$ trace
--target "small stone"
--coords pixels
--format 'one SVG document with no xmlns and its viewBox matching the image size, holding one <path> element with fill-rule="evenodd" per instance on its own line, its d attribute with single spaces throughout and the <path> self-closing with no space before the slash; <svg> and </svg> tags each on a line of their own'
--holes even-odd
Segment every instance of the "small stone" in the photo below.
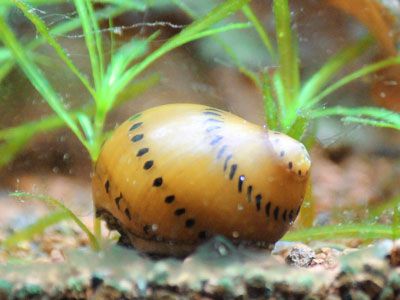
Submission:
<svg viewBox="0 0 400 300">
<path fill-rule="evenodd" d="M 63 262 L 65 259 L 63 255 L 60 250 L 56 249 L 53 249 L 50 253 L 51 261 L 56 263 Z"/>
<path fill-rule="evenodd" d="M 389 256 L 390 264 L 392 267 L 396 267 L 400 266 L 400 247 L 397 243 L 397 245 L 394 245 L 391 251 Z"/>
<path fill-rule="evenodd" d="M 295 246 L 289 251 L 289 253 L 286 258 L 286 263 L 290 265 L 293 265 L 299 267 L 308 267 L 316 256 L 314 251 L 312 249 L 305 245 L 300 244 Z"/>
</svg>

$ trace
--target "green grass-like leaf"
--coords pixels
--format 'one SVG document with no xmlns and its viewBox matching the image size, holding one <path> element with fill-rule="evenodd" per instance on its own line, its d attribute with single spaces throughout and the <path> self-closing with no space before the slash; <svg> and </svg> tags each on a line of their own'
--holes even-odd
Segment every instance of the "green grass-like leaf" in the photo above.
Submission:
<svg viewBox="0 0 400 300">
<path fill-rule="evenodd" d="M 60 201 L 50 196 L 44 195 L 39 195 L 23 192 L 14 192 L 9 194 L 10 196 L 27 199 L 34 199 L 42 201 L 51 206 L 59 209 L 63 212 L 67 214 L 69 219 L 73 220 L 82 230 L 88 237 L 91 247 L 96 251 L 100 251 L 100 245 L 98 240 L 83 222 L 68 208 Z"/>
<path fill-rule="evenodd" d="M 355 108 L 337 106 L 337 107 L 315 109 L 308 114 L 308 118 L 317 118 L 333 116 L 339 116 L 344 117 L 343 120 L 350 122 L 356 122 L 365 125 L 370 125 L 378 127 L 387 127 L 396 129 L 400 131 L 400 114 L 393 111 L 381 108 L 371 107 L 353 107 Z"/>
<path fill-rule="evenodd" d="M 20 152 L 23 148 L 29 141 L 32 137 L 32 135 L 26 134 L 24 135 L 20 135 L 16 138 L 7 140 L 8 141 L 2 141 L 0 138 L 0 167 L 4 166 L 10 162 L 14 158 L 16 154 Z"/>
<path fill-rule="evenodd" d="M 400 205 L 400 195 L 397 195 L 392 198 L 384 202 L 377 205 L 373 206 L 368 209 L 368 220 L 373 221 L 377 220 L 380 217 L 387 211 L 394 211 L 394 208 Z"/>
<path fill-rule="evenodd" d="M 86 46 L 89 54 L 89 58 L 91 65 L 92 74 L 94 82 L 94 85 L 96 90 L 100 88 L 102 74 L 101 74 L 99 53 L 97 52 L 95 40 L 93 36 L 95 33 L 93 26 L 92 19 L 90 18 L 88 8 L 86 4 L 85 0 L 74 0 L 74 3 L 82 23 L 82 27 L 84 35 Z"/>
<path fill-rule="evenodd" d="M 19 243 L 23 241 L 31 240 L 37 235 L 42 233 L 49 227 L 53 225 L 61 222 L 70 218 L 67 212 L 60 210 L 61 211 L 56 211 L 46 215 L 38 220 L 32 224 L 22 229 L 7 237 L 7 238 L 0 244 L 7 249 L 14 247 Z"/>
<path fill-rule="evenodd" d="M 351 82 L 362 77 L 380 70 L 400 63 L 400 56 L 395 56 L 397 57 L 393 57 L 386 59 L 382 60 L 378 62 L 367 65 L 350 74 L 345 76 L 326 88 L 313 98 L 307 102 L 304 106 L 305 108 L 310 109 L 317 104 L 324 98 L 338 89 Z"/>
<path fill-rule="evenodd" d="M 265 30 L 262 24 L 253 11 L 249 5 L 245 5 L 242 9 L 243 13 L 246 17 L 253 25 L 260 38 L 272 59 L 275 60 L 276 56 L 275 50 L 272 45 L 271 41 L 268 34 Z"/>
<path fill-rule="evenodd" d="M 76 17 L 63 22 L 57 24 L 49 30 L 50 35 L 54 37 L 57 36 L 66 34 L 68 32 L 75 30 L 81 26 L 81 21 L 79 17 Z M 106 7 L 106 8 L 99 10 L 95 13 L 96 20 L 101 20 L 109 17 L 113 17 L 118 15 L 126 11 L 120 7 Z M 14 58 L 8 49 L 4 48 L 7 53 L 7 60 L 0 65 L 0 82 L 11 71 L 14 66 L 15 62 Z M 33 52 L 34 49 L 43 44 L 46 40 L 42 36 L 38 36 L 38 37 L 29 42 L 26 46 L 27 54 L 31 57 L 35 58 L 38 54 Z M 34 4 L 36 1 L 30 1 L 30 4 Z"/>
<path fill-rule="evenodd" d="M 274 95 L 278 110 L 277 109 L 278 114 L 279 126 L 278 128 L 271 128 L 273 129 L 277 129 L 277 130 L 285 132 L 285 125 L 284 127 L 285 122 L 284 121 L 287 115 L 287 110 L 291 108 L 286 107 L 285 98 L 285 87 L 280 73 L 278 72 L 274 72 L 276 73 L 272 76 L 273 92 L 275 93 Z"/>
<path fill-rule="evenodd" d="M 114 103 L 113 107 L 116 107 L 120 105 L 129 100 L 131 100 L 146 91 L 160 82 L 161 75 L 155 73 L 143 79 L 134 81 L 133 83 L 129 85 L 125 88 L 118 94 L 117 98 Z"/>
<path fill-rule="evenodd" d="M 150 38 L 149 40 L 139 40 L 134 38 L 116 51 L 111 62 L 108 67 L 101 87 L 100 96 L 101 101 L 98 105 L 98 109 L 106 112 L 110 110 L 113 106 L 117 96 L 130 82 L 128 66 L 136 59 L 142 56 L 148 51 Z"/>
<path fill-rule="evenodd" d="M 318 94 L 325 85 L 341 70 L 352 61 L 359 57 L 371 46 L 374 41 L 372 37 L 369 36 L 363 39 L 362 39 L 355 44 L 347 47 L 332 57 L 316 72 L 312 76 L 302 87 L 299 97 L 299 103 L 300 107 L 304 106 L 309 101 Z"/>
<path fill-rule="evenodd" d="M 262 87 L 263 93 L 264 111 L 266 118 L 266 124 L 268 124 L 269 129 L 270 129 L 274 130 L 279 128 L 279 121 L 278 117 L 279 117 L 277 104 L 273 95 L 272 85 L 271 78 L 268 73 L 264 73 L 263 76 L 263 82 Z"/>
<path fill-rule="evenodd" d="M 52 87 L 38 67 L 35 64 L 27 55 L 22 45 L 18 41 L 14 34 L 11 30 L 2 16 L 0 16 L 0 38 L 3 42 L 12 52 L 24 72 L 31 82 L 61 119 L 65 122 L 78 138 L 85 147 L 89 149 L 89 148 L 82 134 L 77 125 L 64 108 L 60 97 Z"/>
<path fill-rule="evenodd" d="M 37 121 L 25 123 L 19 126 L 3 129 L 0 130 L 0 167 L 4 166 L 11 161 L 14 157 L 26 144 L 36 134 L 42 132 L 56 129 L 62 127 L 65 123 L 57 116 L 50 116 Z"/>
<path fill-rule="evenodd" d="M 301 242 L 317 240 L 330 240 L 345 239 L 358 238 L 367 240 L 370 239 L 390 239 L 395 236 L 398 237 L 399 232 L 393 232 L 392 226 L 379 224 L 343 224 L 339 225 L 330 225 L 297 230 L 289 232 L 283 237 L 283 240 L 290 241 L 303 241 Z"/>
<path fill-rule="evenodd" d="M 215 42 L 219 44 L 232 61 L 236 67 L 241 73 L 247 77 L 257 85 L 255 86 L 261 87 L 260 81 L 257 74 L 248 68 L 242 63 L 230 44 L 221 39 L 218 35 L 213 35 L 212 37 Z M 200 14 L 195 10 L 191 9 L 185 2 L 177 0 L 171 0 L 176 5 L 192 18 L 197 19 L 201 18 Z M 244 24 L 243 28 L 237 28 L 242 29 L 250 27 L 250 24 L 242 23 L 235 23 L 238 24 Z M 254 22 L 259 22 L 257 18 L 253 23 L 255 27 Z M 219 32 L 214 32 L 216 34 Z M 256 18 L 256 16 L 253 17 Z"/>
<path fill-rule="evenodd" d="M 297 103 L 300 84 L 300 78 L 297 43 L 297 37 L 291 26 L 290 10 L 288 0 L 273 0 L 273 7 L 275 19 L 278 53 L 279 67 L 278 71 L 280 75 L 283 88 L 283 97 L 286 113 L 281 121 L 284 131 L 288 130 L 296 118 L 298 106 Z"/>
<path fill-rule="evenodd" d="M 199 38 L 207 36 L 205 33 L 201 34 L 202 30 L 206 30 L 210 27 L 238 10 L 244 5 L 250 1 L 248 0 L 228 0 L 221 4 L 211 11 L 208 15 L 201 19 L 197 20 L 170 39 L 159 48 L 153 52 L 131 69 L 129 76 L 129 82 L 135 77 L 156 60 L 166 53 L 184 44 L 195 40 Z M 217 32 L 212 30 L 208 31 L 208 35 L 215 34 Z M 219 33 L 223 31 L 220 30 Z"/>
<path fill-rule="evenodd" d="M 16 6 L 21 9 L 25 16 L 34 24 L 36 28 L 40 33 L 49 45 L 53 47 L 53 48 L 61 59 L 79 79 L 94 98 L 95 95 L 94 90 L 87 79 L 78 69 L 73 63 L 70 59 L 65 51 L 62 47 L 52 36 L 50 32 L 45 24 L 28 5 L 21 1 L 16 1 Z"/>
</svg>

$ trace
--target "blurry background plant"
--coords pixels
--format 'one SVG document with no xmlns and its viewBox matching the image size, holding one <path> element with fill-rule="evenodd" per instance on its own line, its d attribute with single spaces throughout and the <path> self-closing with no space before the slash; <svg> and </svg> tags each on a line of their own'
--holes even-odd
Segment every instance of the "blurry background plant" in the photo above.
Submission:
<svg viewBox="0 0 400 300">
<path fill-rule="evenodd" d="M 326 107 L 326 99 L 335 91 L 349 83 L 368 75 L 398 65 L 400 61 L 396 51 L 395 19 L 387 8 L 373 0 L 354 1 L 351 5 L 344 1 L 327 1 L 359 19 L 370 31 L 371 35 L 367 34 L 330 57 L 320 68 L 304 79 L 301 75 L 299 46 L 300 41 L 287 0 L 276 0 L 271 2 L 275 24 L 273 33 L 266 27 L 246 0 L 229 0 L 217 5 L 218 1 L 192 1 L 188 0 L 152 1 L 99 1 L 95 9 L 89 0 L 74 0 L 74 7 L 66 6 L 73 13 L 63 13 L 64 18 L 53 24 L 46 13 L 53 6 L 40 6 L 41 1 L 7 1 L 0 8 L 0 36 L 3 46 L 0 50 L 0 78 L 3 90 L 5 80 L 14 66 L 18 65 L 32 84 L 56 114 L 13 127 L 0 130 L 0 166 L 8 164 L 35 134 L 68 126 L 86 149 L 92 161 L 96 160 L 102 143 L 108 134 L 104 127 L 108 114 L 117 106 L 159 83 L 161 77 L 155 73 L 137 78 L 149 65 L 170 51 L 189 42 L 210 36 L 210 39 L 202 39 L 198 45 L 204 57 L 230 62 L 254 84 L 263 96 L 265 121 L 269 128 L 284 132 L 304 142 L 310 147 L 315 141 L 315 127 L 311 127 L 315 119 L 330 116 L 340 116 L 343 121 L 367 125 L 400 129 L 400 116 L 392 111 L 377 107 Z M 176 25 L 170 22 L 144 22 L 141 27 L 167 26 L 180 31 L 150 52 L 150 48 L 158 42 L 163 32 L 155 31 L 145 37 L 141 33 L 122 43 L 119 37 L 122 31 L 136 27 L 115 25 L 118 16 L 128 11 L 143 12 L 152 8 L 171 10 L 177 7 L 194 21 L 189 25 Z M 84 86 L 85 93 L 73 96 L 82 100 L 71 109 L 68 97 L 60 91 L 65 82 L 54 82 L 50 76 L 51 62 L 48 57 L 49 46 L 67 68 L 61 69 L 69 79 L 71 73 L 77 78 L 68 89 L 74 90 L 76 85 Z M 69 51 L 58 41 L 66 36 L 83 37 L 87 49 L 82 49 L 90 64 L 88 72 L 72 59 Z M 396 235 L 390 226 L 353 224 L 349 228 L 341 227 L 343 236 L 353 236 L 368 229 L 368 238 L 379 236 L 384 228 L 392 236 Z M 18 37 L 12 27 L 12 17 L 21 12 L 34 25 L 36 33 L 35 38 Z M 376 45 L 376 40 L 381 46 L 382 59 L 377 62 L 366 64 L 344 76 L 343 71 L 348 69 L 348 65 L 358 60 Z M 301 223 L 308 228 L 314 223 L 315 214 L 311 188 L 302 213 Z M 313 229 L 315 238 L 330 237 L 331 227 Z M 305 235 L 312 236 L 309 231 L 298 231 L 286 236 L 292 239 L 303 239 Z M 49 224 L 66 217 L 57 211 Z M 42 200 L 56 204 L 48 196 L 41 196 Z M 93 247 L 98 248 L 98 244 L 91 237 Z M 17 193 L 16 196 L 33 196 L 25 193 Z M 257 57 L 258 65 L 254 66 L 253 56 Z M 394 208 L 397 198 L 391 202 Z M 231 15 L 240 10 L 240 14 Z M 48 45 L 44 52 L 43 45 Z"/>
</svg>

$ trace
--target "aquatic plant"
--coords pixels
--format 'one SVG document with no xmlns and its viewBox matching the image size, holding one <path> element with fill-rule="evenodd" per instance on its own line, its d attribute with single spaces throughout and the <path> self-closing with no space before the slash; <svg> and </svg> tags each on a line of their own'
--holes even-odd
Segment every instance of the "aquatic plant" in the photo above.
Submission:
<svg viewBox="0 0 400 300">
<path fill-rule="evenodd" d="M 109 112 L 122 101 L 119 97 L 128 98 L 127 92 L 132 95 L 154 84 L 154 76 L 140 81 L 135 81 L 138 75 L 161 56 L 182 45 L 201 38 L 232 30 L 248 28 L 250 24 L 244 23 L 233 23 L 216 27 L 212 26 L 241 8 L 248 0 L 229 0 L 216 7 L 204 17 L 184 28 L 181 32 L 169 39 L 162 46 L 147 55 L 149 43 L 157 37 L 157 32 L 145 39 L 134 38 L 119 48 L 115 50 L 114 31 L 110 30 L 110 39 L 112 47 L 108 65 L 105 55 L 103 34 L 99 27 L 98 20 L 107 19 L 112 25 L 112 18 L 126 10 L 127 8 L 142 11 L 146 9 L 145 2 L 120 1 L 104 8 L 96 13 L 90 0 L 75 0 L 74 3 L 78 16 L 49 29 L 44 22 L 37 14 L 36 9 L 22 1 L 14 1 L 10 3 L 19 8 L 34 25 L 41 37 L 24 45 L 20 42 L 6 20 L 10 7 L 5 5 L 0 8 L 0 39 L 6 47 L 2 49 L 2 59 L 4 63 L 0 74 L 5 75 L 16 62 L 33 85 L 56 114 L 38 121 L 24 124 L 14 128 L 5 129 L 0 131 L 0 138 L 3 142 L 0 146 L 0 152 L 3 164 L 9 162 L 12 158 L 31 137 L 37 133 L 56 129 L 66 124 L 87 150 L 93 163 L 97 159 L 101 145 L 108 133 L 104 131 L 104 123 Z M 62 97 L 56 91 L 39 67 L 34 58 L 33 50 L 42 43 L 46 43 L 52 47 L 58 56 L 79 80 L 89 93 L 93 101 L 89 107 L 85 106 L 74 111 L 70 111 L 64 106 Z M 58 34 L 69 32 L 69 31 L 82 27 L 91 66 L 91 79 L 82 73 L 72 61 L 65 50 L 55 39 Z M 47 197 L 36 197 L 46 202 L 50 199 L 73 219 L 89 236 L 93 248 L 98 249 L 98 241 L 93 239 L 85 225 L 81 223 L 75 215 L 58 200 Z M 100 238 L 100 222 L 95 222 L 96 239 Z M 44 227 L 35 225 L 29 233 L 34 234 Z M 15 196 L 33 196 L 22 193 Z M 11 240 L 19 240 L 10 236 Z M 23 236 L 28 239 L 28 233 Z M 48 222 L 49 226 L 54 223 Z"/>
<path fill-rule="evenodd" d="M 117 1 L 96 11 L 89 0 L 75 0 L 74 4 L 79 15 L 49 29 L 33 8 L 22 1 L 14 1 L 0 8 L 0 39 L 4 45 L 0 50 L 0 80 L 4 79 L 14 65 L 18 65 L 56 114 L 42 119 L 15 127 L 0 130 L 0 166 L 9 162 L 14 156 L 32 137 L 38 133 L 68 126 L 88 151 L 92 161 L 97 159 L 101 145 L 108 133 L 104 129 L 104 123 L 110 111 L 124 101 L 154 85 L 158 80 L 156 74 L 139 80 L 138 77 L 147 67 L 163 55 L 184 44 L 202 38 L 211 36 L 222 44 L 227 54 L 237 66 L 238 70 L 250 78 L 262 92 L 267 126 L 271 129 L 284 132 L 311 145 L 315 137 L 314 133 L 306 134 L 310 124 L 316 119 L 331 116 L 340 116 L 344 122 L 350 122 L 367 125 L 400 129 L 400 115 L 379 107 L 335 107 L 327 108 L 320 103 L 330 94 L 349 83 L 362 77 L 387 67 L 400 63 L 400 55 L 364 66 L 332 83 L 333 78 L 347 65 L 360 57 L 374 43 L 374 39 L 368 36 L 334 55 L 308 79 L 302 81 L 299 68 L 300 57 L 297 46 L 298 40 L 296 32 L 293 28 L 288 0 L 274 0 L 273 5 L 275 20 L 275 45 L 246 0 L 229 0 L 218 6 L 205 16 L 200 16 L 182 1 L 176 0 L 172 1 L 196 20 L 167 41 L 155 51 L 149 53 L 149 45 L 157 36 L 158 32 L 145 39 L 134 38 L 119 48 L 115 47 L 115 32 L 110 30 L 111 57 L 107 58 L 104 49 L 104 35 L 99 27 L 99 21 L 107 19 L 112 30 L 112 18 L 129 9 L 143 11 L 147 8 L 147 1 Z M 42 56 L 34 49 L 45 43 L 50 45 L 58 56 L 86 89 L 93 100 L 90 105 L 81 107 L 72 111 L 65 108 L 62 98 L 51 84 L 39 67 Z M 218 34 L 232 30 L 245 29 L 253 27 L 265 47 L 265 53 L 271 57 L 279 67 L 272 73 L 267 70 L 256 72 L 247 68 L 235 55 L 230 46 L 218 39 Z M 91 67 L 91 76 L 82 73 L 56 39 L 57 35 L 63 34 L 82 27 Z M 22 44 L 16 37 L 6 20 L 11 5 L 16 5 L 33 24 L 40 35 L 36 39 Z M 299 231 L 287 235 L 286 239 L 302 239 L 307 235 L 317 237 L 330 237 L 331 227 L 319 227 L 307 232 Z M 366 238 L 379 237 L 384 229 L 397 238 L 398 231 L 389 226 L 378 224 L 368 224 L 368 234 Z M 357 233 L 365 233 L 366 225 L 360 224 L 335 228 L 341 232 L 341 236 L 352 237 Z M 213 26 L 240 9 L 249 22 L 243 23 L 230 23 L 223 25 Z M 312 198 L 308 197 L 308 206 L 301 213 L 309 216 L 304 221 L 306 226 L 311 226 L 314 218 Z"/>
</svg>

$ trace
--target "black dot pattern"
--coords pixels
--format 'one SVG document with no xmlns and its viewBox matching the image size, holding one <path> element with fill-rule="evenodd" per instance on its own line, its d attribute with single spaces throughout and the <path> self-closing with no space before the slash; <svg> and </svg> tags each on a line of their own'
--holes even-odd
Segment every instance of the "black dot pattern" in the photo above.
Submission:
<svg viewBox="0 0 400 300">
<path fill-rule="evenodd" d="M 222 146 L 220 150 L 219 150 L 217 155 L 217 159 L 220 159 L 223 155 L 227 148 L 227 145 L 223 145 L 225 146 Z"/>
<path fill-rule="evenodd" d="M 232 180 L 234 178 L 236 170 L 237 170 L 237 164 L 232 164 L 231 167 L 229 175 L 229 179 Z"/>
<path fill-rule="evenodd" d="M 184 214 L 185 214 L 186 210 L 185 208 L 179 208 L 177 209 L 176 209 L 174 213 L 176 216 L 180 216 Z"/>
<path fill-rule="evenodd" d="M 252 195 L 252 191 L 253 187 L 254 186 L 250 185 L 247 187 L 247 197 L 246 197 L 248 202 L 251 202 Z"/>
<path fill-rule="evenodd" d="M 203 112 L 203 114 L 208 115 L 215 116 L 219 116 L 219 117 L 223 116 L 219 113 L 214 111 L 205 111 L 207 112 Z"/>
<path fill-rule="evenodd" d="M 224 171 L 228 170 L 227 169 L 229 160 L 233 157 L 232 156 L 231 154 L 227 156 L 224 163 Z"/>
<path fill-rule="evenodd" d="M 211 132 L 215 130 L 217 130 L 221 128 L 220 126 L 210 126 L 212 127 L 208 127 L 206 130 L 207 132 Z"/>
<path fill-rule="evenodd" d="M 140 127 L 143 123 L 144 122 L 139 122 L 134 124 L 130 127 L 129 131 L 133 131 Z"/>
<path fill-rule="evenodd" d="M 256 202 L 256 205 L 257 211 L 260 211 L 261 207 L 261 204 L 262 196 L 263 195 L 259 194 L 258 195 L 257 194 L 255 198 Z"/>
<path fill-rule="evenodd" d="M 241 193 L 242 191 L 243 183 L 245 179 L 245 176 L 244 175 L 240 175 L 238 179 L 238 192 Z"/>
<path fill-rule="evenodd" d="M 136 134 L 138 135 L 134 135 L 131 140 L 133 142 L 137 142 L 143 139 L 144 135 L 142 134 Z"/>
<path fill-rule="evenodd" d="M 109 193 L 110 185 L 110 184 L 109 180 L 106 180 L 105 185 L 104 183 L 106 193 Z"/>
<path fill-rule="evenodd" d="M 151 168 L 153 166 L 154 162 L 153 160 L 149 160 L 145 162 L 143 166 L 143 169 L 147 170 Z"/>
<path fill-rule="evenodd" d="M 174 195 L 170 195 L 165 198 L 165 203 L 170 204 L 173 202 L 174 202 L 175 198 L 175 197 Z"/>
<path fill-rule="evenodd" d="M 219 135 L 218 135 L 214 137 L 210 143 L 211 146 L 213 146 L 219 143 L 223 138 L 223 136 Z"/>
<path fill-rule="evenodd" d="M 128 219 L 131 220 L 131 216 L 130 212 L 128 208 L 126 208 L 124 212 Z"/>
<path fill-rule="evenodd" d="M 123 198 L 122 194 L 120 192 L 120 195 L 114 199 L 116 205 L 119 210 L 120 208 L 120 202 Z"/>
<path fill-rule="evenodd" d="M 147 224 L 143 226 L 143 230 L 145 234 L 149 234 L 151 230 L 151 226 Z"/>
<path fill-rule="evenodd" d="M 204 110 L 208 111 L 212 111 L 220 113 L 224 113 L 225 112 L 221 110 L 216 108 L 210 107 L 209 107 Z"/>
<path fill-rule="evenodd" d="M 163 184 L 163 180 L 162 177 L 157 177 L 159 178 L 154 179 L 153 184 L 153 186 L 158 187 L 159 187 Z"/>
<path fill-rule="evenodd" d="M 273 215 L 274 213 L 274 218 L 277 222 L 279 215 L 279 207 L 277 206 L 274 210 Z"/>
<path fill-rule="evenodd" d="M 206 122 L 217 123 L 223 123 L 223 121 L 221 120 L 216 119 L 212 118 L 210 118 L 206 120 Z"/>
<path fill-rule="evenodd" d="M 142 148 L 140 149 L 139 149 L 136 156 L 139 157 L 140 157 L 149 152 L 149 148 Z"/>
<path fill-rule="evenodd" d="M 185 226 L 188 228 L 190 228 L 194 226 L 195 224 L 195 219 L 189 218 L 191 219 L 187 219 L 185 223 Z"/>
<path fill-rule="evenodd" d="M 282 218 L 284 222 L 286 222 L 287 214 L 287 210 L 285 209 L 282 215 Z"/>
</svg>

